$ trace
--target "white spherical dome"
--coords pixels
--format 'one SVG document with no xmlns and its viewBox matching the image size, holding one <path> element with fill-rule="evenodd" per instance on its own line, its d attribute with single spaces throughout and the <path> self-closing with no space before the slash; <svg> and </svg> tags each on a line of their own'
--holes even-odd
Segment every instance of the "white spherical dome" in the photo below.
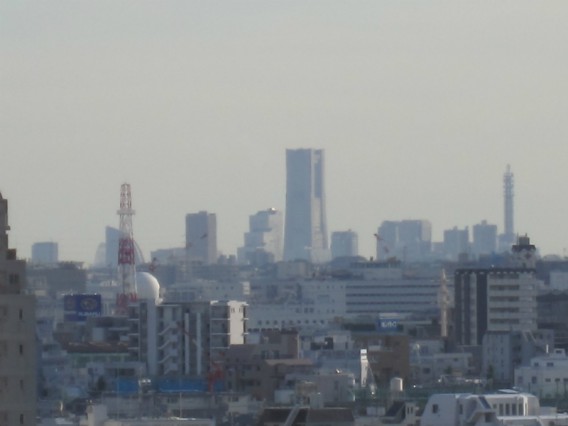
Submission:
<svg viewBox="0 0 568 426">
<path fill-rule="evenodd" d="M 153 300 L 157 302 L 160 297 L 160 286 L 158 280 L 154 276 L 149 273 L 145 272 L 136 272 L 136 279 L 137 295 L 138 299 L 146 299 Z"/>
</svg>

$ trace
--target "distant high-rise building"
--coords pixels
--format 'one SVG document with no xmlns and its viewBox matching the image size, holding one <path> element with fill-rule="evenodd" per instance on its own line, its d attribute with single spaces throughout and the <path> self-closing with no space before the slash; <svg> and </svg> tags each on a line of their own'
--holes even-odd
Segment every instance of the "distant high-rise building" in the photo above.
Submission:
<svg viewBox="0 0 568 426">
<path fill-rule="evenodd" d="M 0 195 L 0 425 L 13 425 L 36 426 L 36 405 L 37 393 L 36 381 L 37 369 L 35 300 L 35 296 L 23 293 L 26 281 L 25 272 L 25 262 L 17 259 L 16 250 L 9 248 L 8 239 L 8 202 Z"/>
<path fill-rule="evenodd" d="M 503 176 L 503 192 L 504 214 L 504 233 L 499 236 L 499 249 L 501 252 L 506 251 L 510 251 L 512 246 L 515 242 L 516 238 L 514 228 L 514 176 L 509 165 L 508 164 L 506 170 Z"/>
<path fill-rule="evenodd" d="M 282 212 L 272 208 L 266 210 L 260 211 L 253 215 L 249 216 L 249 231 L 244 234 L 244 246 L 238 249 L 238 259 L 240 263 L 262 264 L 281 261 L 283 257 L 283 221 Z"/>
<path fill-rule="evenodd" d="M 421 261 L 426 259 L 431 252 L 432 239 L 431 234 L 432 234 L 431 223 L 426 220 L 405 220 L 401 221 L 384 221 L 378 229 L 377 238 L 377 258 L 382 259 L 396 257 L 404 261 Z"/>
<path fill-rule="evenodd" d="M 58 244 L 55 242 L 37 242 L 32 245 L 32 256 L 31 260 L 33 264 L 52 265 L 58 263 Z"/>
<path fill-rule="evenodd" d="M 488 224 L 486 220 L 484 220 L 479 224 L 473 225 L 473 252 L 476 256 L 490 254 L 496 252 L 497 234 L 497 226 L 492 224 Z"/>
<path fill-rule="evenodd" d="M 197 213 L 191 213 L 186 215 L 186 246 L 190 260 L 203 262 L 205 264 L 213 264 L 217 262 L 218 253 L 217 250 L 217 227 L 216 214 L 205 211 L 201 211 Z"/>
<path fill-rule="evenodd" d="M 377 260 L 386 259 L 397 256 L 398 241 L 399 239 L 398 228 L 399 222 L 393 221 L 383 221 L 378 230 L 376 235 L 377 247 L 376 256 Z"/>
<path fill-rule="evenodd" d="M 399 242 L 402 246 L 403 254 L 403 260 L 425 260 L 431 250 L 432 231 L 432 227 L 430 222 L 426 220 L 402 220 L 399 225 Z"/>
<path fill-rule="evenodd" d="M 443 243 L 444 247 L 444 253 L 446 257 L 450 259 L 455 260 L 461 255 L 469 252 L 469 230 L 467 227 L 461 230 L 456 227 L 452 228 L 454 229 L 445 230 Z"/>
<path fill-rule="evenodd" d="M 284 260 L 304 259 L 314 262 L 321 262 L 329 259 L 329 253 L 326 216 L 324 174 L 324 151 L 317 149 L 291 149 L 286 151 L 286 166 L 287 174 Z"/>
<path fill-rule="evenodd" d="M 358 256 L 358 237 L 357 233 L 351 230 L 346 231 L 337 231 L 332 233 L 331 238 L 331 251 L 333 259 L 341 257 L 351 257 Z"/>
</svg>

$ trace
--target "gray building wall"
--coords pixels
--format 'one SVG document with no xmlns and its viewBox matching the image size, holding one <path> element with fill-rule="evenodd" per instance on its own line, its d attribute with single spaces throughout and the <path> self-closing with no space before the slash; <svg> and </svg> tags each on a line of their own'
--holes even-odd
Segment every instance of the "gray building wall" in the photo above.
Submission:
<svg viewBox="0 0 568 426">
<path fill-rule="evenodd" d="M 212 264 L 217 262 L 218 253 L 217 250 L 217 222 L 215 214 L 204 211 L 197 212 L 186 215 L 186 245 L 190 260 L 195 261 L 200 261 L 206 264 Z"/>
<path fill-rule="evenodd" d="M 324 174 L 324 151 L 313 149 L 286 150 L 286 167 L 287 173 L 285 229 L 284 260 L 306 259 L 315 262 L 327 261 L 329 257 L 327 229 Z"/>
<path fill-rule="evenodd" d="M 36 425 L 36 378 L 37 370 L 36 365 L 35 300 L 34 296 L 24 294 L 25 278 L 25 262 L 17 260 L 16 251 L 8 248 L 8 202 L 0 195 L 0 424 L 30 426 Z"/>
<path fill-rule="evenodd" d="M 332 233 L 331 240 L 331 249 L 332 259 L 340 257 L 351 257 L 358 256 L 358 236 L 356 232 L 349 230 L 347 231 L 337 231 Z"/>
</svg>

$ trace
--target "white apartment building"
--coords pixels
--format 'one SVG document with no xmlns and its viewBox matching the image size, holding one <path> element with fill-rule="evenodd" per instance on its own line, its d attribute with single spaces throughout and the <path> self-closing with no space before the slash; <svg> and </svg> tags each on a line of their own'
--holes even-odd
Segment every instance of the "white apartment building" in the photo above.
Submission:
<svg viewBox="0 0 568 426">
<path fill-rule="evenodd" d="M 533 269 L 513 268 L 492 268 L 490 269 L 463 269 L 455 271 L 455 326 L 457 342 L 463 345 L 481 345 L 483 337 L 486 332 L 508 332 L 535 331 L 537 327 L 537 290 L 541 282 L 535 276 Z"/>
<path fill-rule="evenodd" d="M 204 280 L 193 280 L 187 283 L 177 283 L 167 288 L 164 295 L 165 302 L 181 302 L 218 300 L 238 300 L 247 301 L 250 295 L 250 283 L 246 281 L 225 282 Z"/>
<path fill-rule="evenodd" d="M 299 282 L 283 283 L 278 289 L 278 293 L 270 302 L 266 296 L 259 301 L 251 301 L 248 310 L 249 317 L 248 326 L 250 330 L 294 328 L 298 329 L 313 328 L 320 328 L 333 323 L 339 318 L 343 318 L 346 314 L 345 289 L 345 282 L 331 280 L 312 280 Z"/>
<path fill-rule="evenodd" d="M 563 349 L 556 349 L 552 352 L 542 356 L 534 357 L 528 366 L 522 366 L 515 369 L 515 387 L 534 394 L 542 398 L 564 397 L 568 392 L 568 357 Z"/>
<path fill-rule="evenodd" d="M 531 331 L 537 329 L 537 304 L 536 299 L 538 288 L 540 281 L 536 279 L 533 272 L 513 271 L 501 273 L 492 273 L 488 275 L 487 308 L 487 315 L 488 331 Z"/>
<path fill-rule="evenodd" d="M 491 377 L 493 383 L 505 387 L 509 387 L 513 385 L 514 381 L 514 371 L 516 367 L 528 364 L 532 358 L 538 355 L 544 354 L 547 347 L 554 348 L 554 334 L 552 330 L 537 330 L 535 331 L 518 331 L 486 332 L 483 338 L 482 351 L 482 375 L 485 377 Z"/>
<path fill-rule="evenodd" d="M 401 314 L 424 313 L 439 313 L 440 270 L 409 274 L 399 267 L 371 262 L 363 262 L 353 270 L 351 278 L 343 279 L 307 279 L 280 281 L 273 283 L 256 284 L 253 296 L 250 300 L 250 318 L 249 325 L 250 329 L 320 326 L 333 323 L 340 318 L 352 318 L 364 315 L 378 318 L 381 314 L 392 313 Z"/>
<path fill-rule="evenodd" d="M 391 265 L 383 263 L 364 262 L 351 269 L 352 273 L 359 276 L 358 279 L 349 279 L 342 281 L 345 285 L 346 311 L 347 316 L 368 315 L 377 315 L 381 313 L 416 313 L 440 310 L 438 300 L 439 296 L 441 271 L 420 271 L 416 272 L 406 271 L 398 265 Z"/>
<path fill-rule="evenodd" d="M 427 354 L 417 354 L 411 352 L 411 377 L 414 382 L 422 384 L 433 384 L 443 382 L 446 378 L 459 377 L 466 377 L 471 375 L 474 367 L 473 362 L 473 355 L 468 352 L 463 352 L 443 353 L 443 352 Z"/>
<path fill-rule="evenodd" d="M 247 303 L 239 301 L 174 302 L 157 304 L 153 299 L 140 299 L 138 303 L 130 309 L 130 320 L 129 349 L 135 358 L 146 363 L 150 375 L 168 376 L 173 375 L 185 375 L 202 376 L 208 372 L 215 361 L 220 359 L 231 344 L 245 344 L 247 325 Z"/>
</svg>

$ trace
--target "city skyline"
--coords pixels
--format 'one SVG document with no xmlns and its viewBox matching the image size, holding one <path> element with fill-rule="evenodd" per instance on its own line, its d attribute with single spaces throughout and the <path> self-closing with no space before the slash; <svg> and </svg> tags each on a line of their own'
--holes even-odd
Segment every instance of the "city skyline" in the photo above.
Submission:
<svg viewBox="0 0 568 426">
<path fill-rule="evenodd" d="M 359 235 L 360 255 L 374 256 L 376 228 L 385 220 L 424 219 L 432 222 L 433 239 L 441 242 L 444 229 L 471 227 L 485 219 L 503 232 L 502 176 L 508 163 L 515 176 L 515 232 L 529 235 L 543 254 L 565 254 L 565 228 L 568 200 L 564 200 L 564 162 L 568 129 L 563 123 L 568 100 L 565 78 L 568 62 L 561 50 L 568 37 L 568 5 L 560 2 L 537 4 L 528 1 L 500 4 L 361 3 L 357 7 L 337 1 L 306 4 L 285 2 L 236 4 L 126 3 L 25 4 L 5 1 L 1 6 L 0 47 L 3 58 L 0 110 L 4 156 L 0 160 L 0 191 L 10 202 L 10 240 L 22 257 L 30 257 L 33 242 L 57 241 L 60 259 L 92 262 L 106 226 L 117 226 L 118 187 L 125 181 L 132 185 L 135 237 L 146 256 L 153 249 L 184 246 L 184 217 L 189 212 L 206 210 L 217 214 L 219 252 L 233 255 L 242 244 L 249 214 L 271 207 L 285 211 L 285 149 L 311 147 L 325 150 L 328 233 L 351 229 Z"/>
</svg>

